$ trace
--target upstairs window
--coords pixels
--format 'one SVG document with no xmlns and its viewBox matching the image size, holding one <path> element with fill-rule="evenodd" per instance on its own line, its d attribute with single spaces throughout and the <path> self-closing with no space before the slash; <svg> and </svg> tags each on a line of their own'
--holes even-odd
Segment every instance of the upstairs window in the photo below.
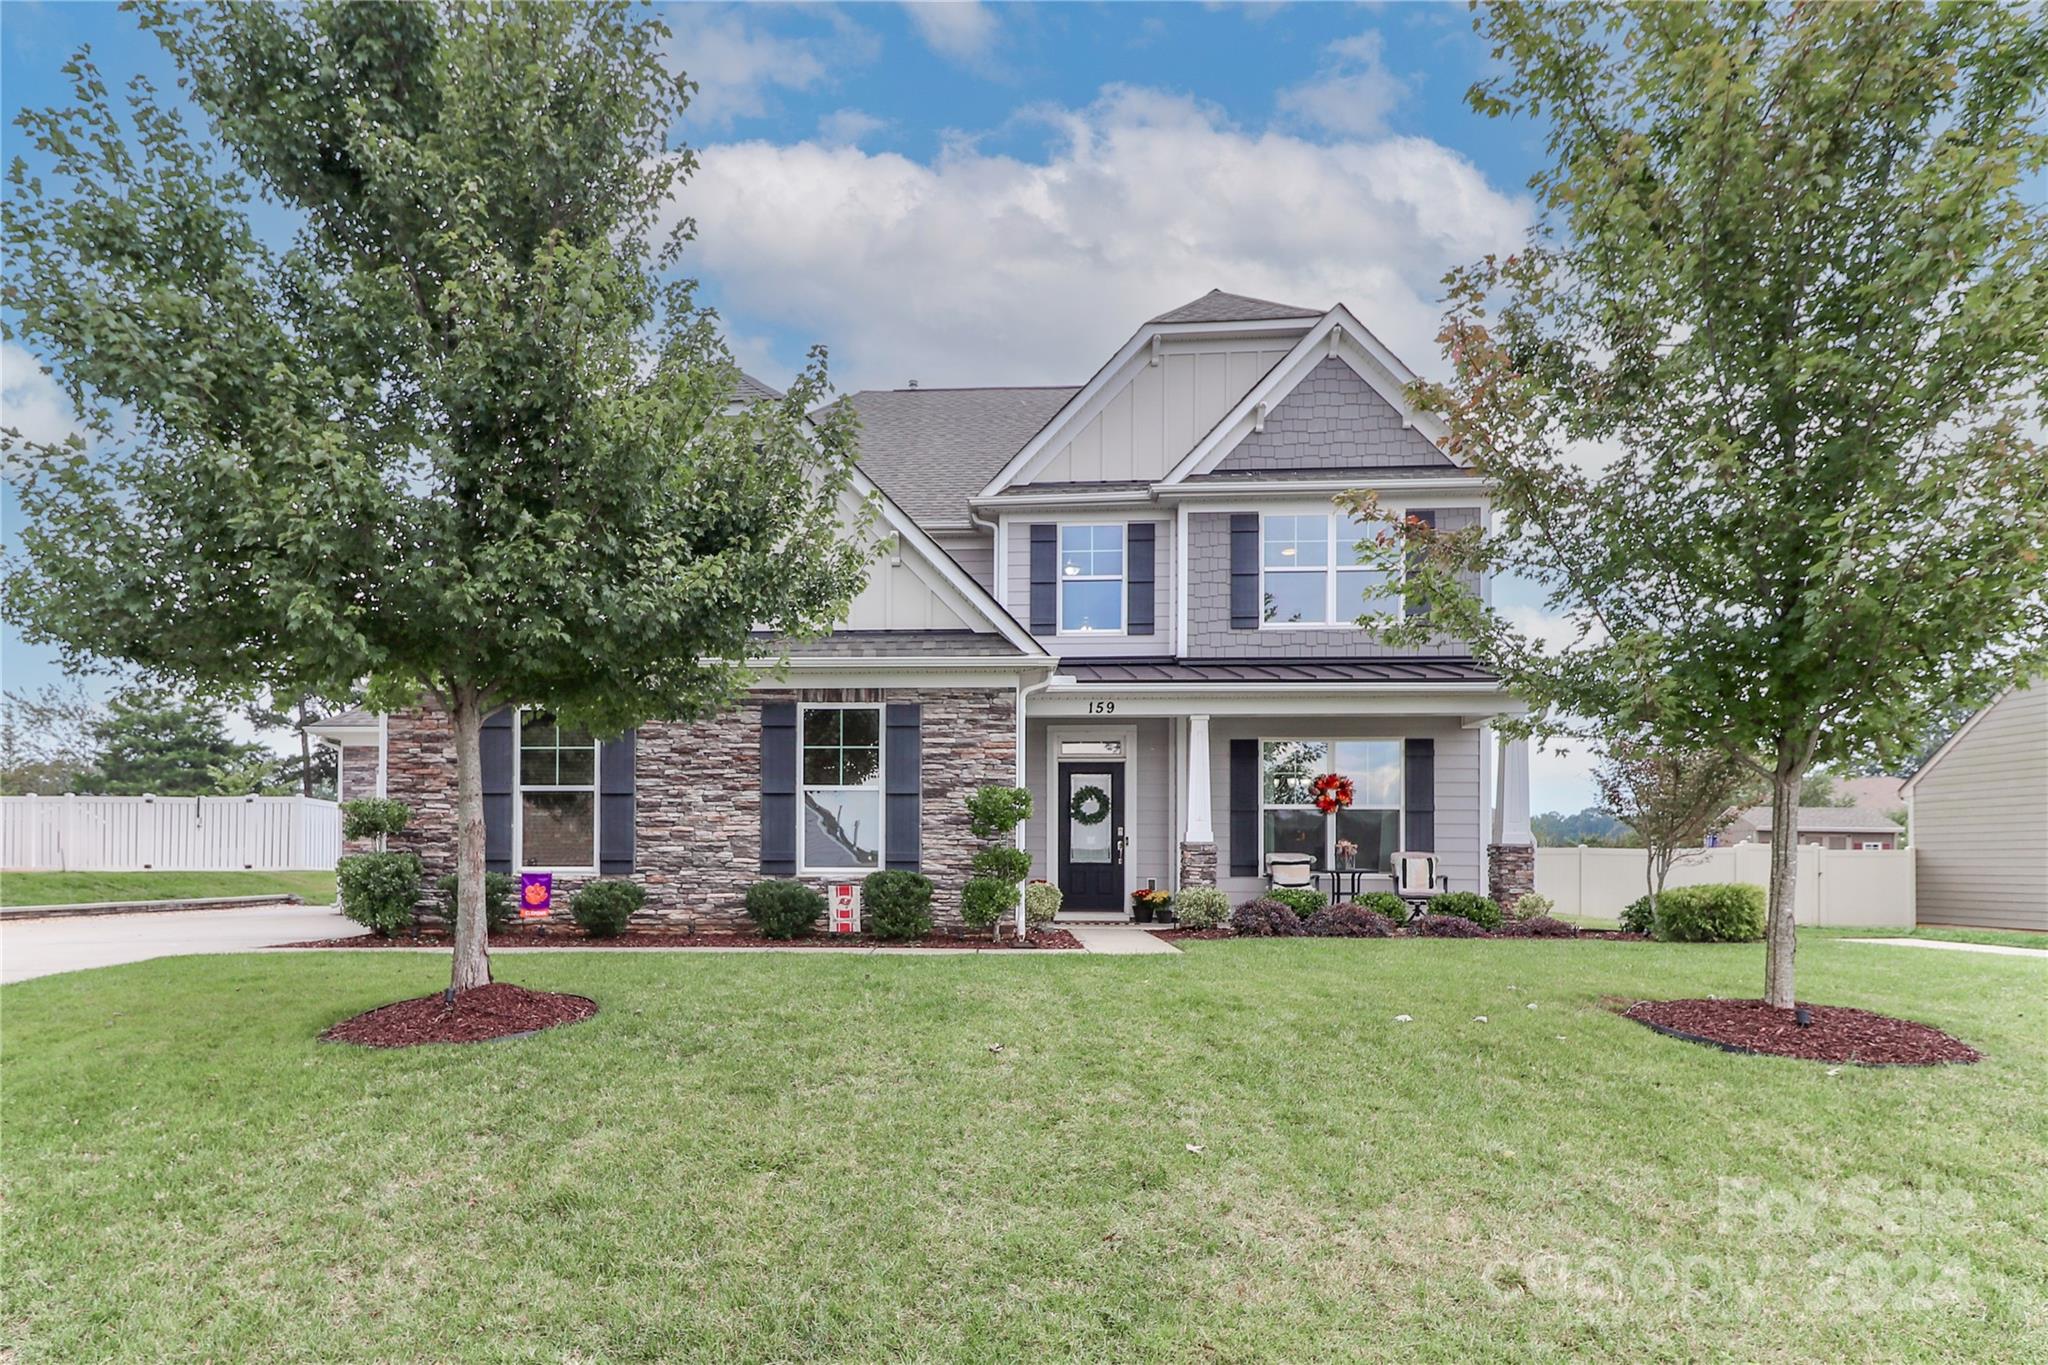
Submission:
<svg viewBox="0 0 2048 1365">
<path fill-rule="evenodd" d="M 1125 527 L 1121 524 L 1063 525 L 1060 529 L 1059 630 L 1060 634 L 1121 634 L 1125 627 Z"/>
<path fill-rule="evenodd" d="M 1381 592 L 1399 576 L 1357 549 L 1359 542 L 1380 534 L 1374 523 L 1339 514 L 1271 514 L 1263 516 L 1261 543 L 1263 622 L 1269 625 L 1353 625 L 1363 616 L 1393 614 L 1399 599 Z"/>
<path fill-rule="evenodd" d="M 519 864 L 524 868 L 578 870 L 596 867 L 596 811 L 597 745 L 590 732 L 563 726 L 546 713 L 525 713 L 519 722 Z"/>
</svg>

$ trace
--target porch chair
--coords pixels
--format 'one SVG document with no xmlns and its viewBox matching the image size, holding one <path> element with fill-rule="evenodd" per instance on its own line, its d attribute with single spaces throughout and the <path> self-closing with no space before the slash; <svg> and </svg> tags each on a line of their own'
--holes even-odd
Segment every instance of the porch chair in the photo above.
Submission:
<svg viewBox="0 0 2048 1365">
<path fill-rule="evenodd" d="M 1394 891 L 1403 901 L 1418 907 L 1424 906 L 1431 897 L 1449 889 L 1447 874 L 1438 874 L 1436 856 L 1431 853 L 1396 852 L 1393 856 Z"/>
<path fill-rule="evenodd" d="M 1269 888 L 1310 888 L 1314 882 L 1313 858 L 1304 854 L 1272 854 L 1267 859 L 1266 883 Z"/>
</svg>

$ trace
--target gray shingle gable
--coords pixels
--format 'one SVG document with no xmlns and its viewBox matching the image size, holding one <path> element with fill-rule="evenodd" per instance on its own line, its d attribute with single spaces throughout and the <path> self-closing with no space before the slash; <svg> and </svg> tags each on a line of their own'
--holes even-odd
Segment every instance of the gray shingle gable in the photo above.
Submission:
<svg viewBox="0 0 2048 1365">
<path fill-rule="evenodd" d="M 1147 325 L 1163 324 L 1260 321 L 1321 317 L 1323 310 L 1290 305 L 1212 289 L 1203 296 L 1152 318 Z"/>
<path fill-rule="evenodd" d="M 968 502 L 1079 390 L 1073 386 L 1017 388 L 928 388 L 862 391 L 845 397 L 859 419 L 858 464 L 913 519 L 924 525 L 966 525 L 969 518 Z"/>
<path fill-rule="evenodd" d="M 1263 431 L 1249 432 L 1213 470 L 1221 474 L 1267 473 L 1284 471 L 1434 468 L 1456 473 L 1460 468 L 1419 432 L 1406 425 L 1401 413 L 1344 361 L 1334 356 L 1324 359 L 1268 413 Z"/>
</svg>

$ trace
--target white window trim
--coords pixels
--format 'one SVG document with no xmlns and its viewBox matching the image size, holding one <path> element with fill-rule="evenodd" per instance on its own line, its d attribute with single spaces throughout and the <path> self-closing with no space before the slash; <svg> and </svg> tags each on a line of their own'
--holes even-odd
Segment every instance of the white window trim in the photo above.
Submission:
<svg viewBox="0 0 2048 1365">
<path fill-rule="evenodd" d="M 1860 846 L 1860 851 L 1886 851 L 1886 844 L 1881 840 L 1862 840 Z"/>
<path fill-rule="evenodd" d="M 567 874 L 597 874 L 599 870 L 598 850 L 601 846 L 602 803 L 600 795 L 602 744 L 592 736 L 592 781 L 588 784 L 527 784 L 523 777 L 523 732 L 527 711 L 520 710 L 515 713 L 513 741 L 513 808 L 514 838 L 513 865 L 521 871 Z M 525 860 L 524 831 L 524 797 L 529 792 L 587 792 L 591 795 L 592 816 L 591 859 L 584 865 L 528 865 Z"/>
<path fill-rule="evenodd" d="M 1272 508 L 1259 512 L 1260 610 L 1259 629 L 1267 631 L 1342 631 L 1361 632 L 1369 629 L 1354 618 L 1337 620 L 1337 586 L 1342 571 L 1363 569 L 1373 571 L 1370 565 L 1344 565 L 1337 563 L 1337 521 L 1351 522 L 1350 514 L 1330 509 Z M 1267 518 L 1279 516 L 1298 518 L 1321 516 L 1325 524 L 1325 564 L 1311 568 L 1274 568 L 1266 563 Z M 1264 618 L 1267 572 L 1306 577 L 1319 571 L 1324 577 L 1324 620 L 1300 622 L 1268 621 Z M 1375 617 L 1397 618 L 1401 611 L 1401 598 L 1398 593 L 1374 599 L 1384 607 L 1374 612 Z M 1398 520 L 1406 515 L 1406 507 L 1382 502 L 1383 519 Z M 1405 577 L 1401 566 L 1396 566 L 1393 577 L 1397 585 Z"/>
<path fill-rule="evenodd" d="M 842 702 L 838 703 L 799 703 L 797 716 L 796 793 L 796 820 L 797 864 L 799 875 L 856 879 L 884 870 L 887 865 L 887 718 L 885 705 L 880 702 Z M 873 784 L 819 786 L 818 791 L 873 791 L 877 792 L 876 863 L 872 866 L 813 866 L 807 860 L 806 835 L 808 825 L 806 795 L 811 788 L 804 778 L 805 718 L 811 712 L 865 710 L 876 713 L 878 760 Z"/>
<path fill-rule="evenodd" d="M 1264 877 L 1272 851 L 1266 846 L 1267 830 L 1265 816 L 1268 811 L 1310 811 L 1321 815 L 1312 802 L 1304 805 L 1269 803 L 1265 797 L 1266 783 L 1265 749 L 1268 744 L 1299 743 L 1320 743 L 1326 747 L 1322 772 L 1335 772 L 1336 746 L 1340 743 L 1391 743 L 1398 754 L 1399 774 L 1396 785 L 1396 804 L 1391 807 L 1354 804 L 1351 810 L 1392 810 L 1396 817 L 1396 851 L 1405 849 L 1406 748 L 1403 737 L 1379 735 L 1320 736 L 1316 735 L 1283 735 L 1258 737 L 1258 828 L 1259 850 L 1258 875 Z M 1335 867 L 1335 819 L 1325 817 L 1323 860 L 1315 866 L 1326 869 Z M 1369 873 L 1366 875 L 1391 875 L 1387 873 Z"/>
<path fill-rule="evenodd" d="M 1056 522 L 1056 571 L 1055 582 L 1056 604 L 1056 632 L 1057 636 L 1081 639 L 1117 638 L 1128 635 L 1129 618 L 1129 536 L 1127 524 L 1122 519 L 1096 518 Z M 1117 529 L 1121 542 L 1119 558 L 1124 568 L 1115 576 L 1094 574 L 1067 576 L 1064 572 L 1066 530 L 1104 526 Z M 1069 628 L 1066 619 L 1066 583 L 1112 582 L 1119 584 L 1118 614 L 1119 626 L 1115 630 L 1080 628 Z"/>
</svg>

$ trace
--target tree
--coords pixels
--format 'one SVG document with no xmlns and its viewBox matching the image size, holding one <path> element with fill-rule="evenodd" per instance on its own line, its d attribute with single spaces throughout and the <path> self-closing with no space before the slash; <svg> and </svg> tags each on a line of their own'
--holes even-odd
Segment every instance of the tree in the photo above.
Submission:
<svg viewBox="0 0 2048 1365">
<path fill-rule="evenodd" d="M 2047 457 L 2025 424 L 2040 413 L 2048 347 L 2048 214 L 2035 191 L 2048 147 L 2040 122 L 2048 65 L 2048 27 L 2039 8 L 1963 5 L 1498 5 L 1477 15 L 1504 71 L 1471 89 L 1477 110 L 1543 122 L 1549 157 L 1532 182 L 1543 210 L 1525 251 L 1452 272 L 1443 339 L 1454 377 L 1414 392 L 1448 421 L 1447 445 L 1494 482 L 1498 534 L 1399 525 L 1392 536 L 1410 556 L 1410 589 L 1433 604 L 1427 626 L 1461 634 L 1549 726 L 1639 732 L 1675 749 L 1722 748 L 1769 781 L 1774 809 L 1766 999 L 1780 1009 L 1794 1003 L 1795 804 L 1809 768 L 1888 759 L 1945 707 L 1975 704 L 2048 662 Z M 1523 573 L 1583 626 L 1577 641 L 1548 650 L 1457 585 L 1472 568 Z"/>
<path fill-rule="evenodd" d="M 311 797 L 324 792 L 331 799 L 335 794 L 339 768 L 333 748 L 314 744 L 306 727 L 323 715 L 347 709 L 354 701 L 340 701 L 303 694 L 289 699 L 268 694 L 243 706 L 243 714 L 259 733 L 280 729 L 291 729 L 298 751 L 295 758 L 288 758 L 278 765 L 277 781 L 297 788 L 302 796 Z"/>
<path fill-rule="evenodd" d="M 1625 847 L 1639 844 L 1639 837 L 1607 810 L 1589 806 L 1574 814 L 1547 812 L 1533 816 L 1530 823 L 1537 845 L 1548 847 L 1569 847 L 1581 845 L 1593 847 Z"/>
<path fill-rule="evenodd" d="M 1837 777 L 1831 772 L 1812 768 L 1803 777 L 1796 800 L 1798 806 L 1839 808 L 1853 805 L 1855 800 L 1840 790 Z"/>
<path fill-rule="evenodd" d="M 92 729 L 95 753 L 91 769 L 81 775 L 79 789 L 105 795 L 176 795 L 243 794 L 264 789 L 275 766 L 275 755 L 264 746 L 235 740 L 227 732 L 223 709 L 207 702 L 177 696 L 160 687 L 140 684 L 115 693 Z"/>
<path fill-rule="evenodd" d="M 104 717 L 104 709 L 74 679 L 65 687 L 46 685 L 31 693 L 8 691 L 0 701 L 0 795 L 55 795 L 75 791 L 82 776 L 92 767 L 98 750 L 93 728 Z"/>
<path fill-rule="evenodd" d="M 1674 750 L 1637 737 L 1611 740 L 1593 775 L 1605 806 L 1638 835 L 1646 852 L 1646 884 L 1653 915 L 1672 865 L 1682 850 L 1698 847 L 1730 822 L 1746 792 L 1756 786 L 1756 775 L 1740 756 L 1721 749 Z"/>
<path fill-rule="evenodd" d="M 822 351 L 780 401 L 729 411 L 738 371 L 675 263 L 690 227 L 654 242 L 655 220 L 695 162 L 665 140 L 690 87 L 664 67 L 665 27 L 622 6 L 336 3 L 188 8 L 147 0 L 138 13 L 174 57 L 209 128 L 197 136 L 139 80 L 124 124 L 87 57 L 72 60 L 77 104 L 20 117 L 55 184 L 13 163 L 5 215 L 9 303 L 95 434 L 96 448 L 28 446 L 19 557 L 5 582 L 5 607 L 27 636 L 201 685 L 264 686 L 283 696 L 344 694 L 368 678 L 372 705 L 427 704 L 450 717 L 456 763 L 456 865 L 462 892 L 451 989 L 485 984 L 481 724 L 498 707 L 538 706 L 605 735 L 657 718 L 696 719 L 732 702 L 746 684 L 755 626 L 796 637 L 829 628 L 862 582 L 866 537 L 847 533 L 850 416 L 804 417 L 826 394 Z M 255 192 L 293 225 L 286 250 L 259 239 L 245 206 Z"/>
</svg>

